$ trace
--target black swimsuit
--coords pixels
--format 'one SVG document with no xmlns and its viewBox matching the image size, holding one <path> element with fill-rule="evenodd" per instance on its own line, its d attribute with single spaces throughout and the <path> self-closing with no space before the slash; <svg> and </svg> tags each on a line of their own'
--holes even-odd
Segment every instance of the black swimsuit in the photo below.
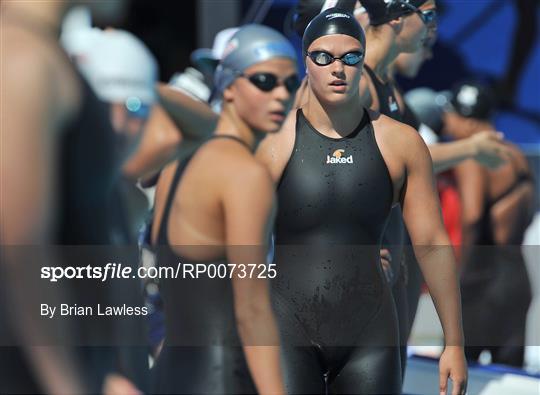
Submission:
<svg viewBox="0 0 540 395">
<path fill-rule="evenodd" d="M 489 350 L 493 363 L 522 367 L 524 362 L 527 317 L 532 298 L 531 286 L 521 245 L 523 233 L 506 245 L 497 244 L 490 214 L 495 204 L 505 199 L 524 183 L 533 182 L 530 176 L 521 174 L 516 180 L 504 193 L 490 201 L 486 201 L 480 224 L 479 239 L 468 254 L 464 256 L 460 280 L 461 284 L 463 325 L 465 341 L 465 354 L 468 360 L 477 361 L 482 350 Z"/>
<path fill-rule="evenodd" d="M 403 246 L 405 239 L 405 230 L 400 206 L 395 206 L 392 210 L 389 221 L 384 233 L 383 242 L 383 246 L 391 251 L 392 259 L 391 263 L 394 275 L 393 280 L 390 282 L 395 285 L 401 273 L 401 264 L 403 257 Z M 393 84 L 389 82 L 383 84 L 371 69 L 365 64 L 364 68 L 370 77 L 374 85 L 379 103 L 379 112 L 384 115 L 388 116 L 397 121 L 402 122 L 402 116 L 396 99 L 394 93 Z"/>
<path fill-rule="evenodd" d="M 245 359 L 236 326 L 232 284 L 230 279 L 212 279 L 204 276 L 196 279 L 185 276 L 185 278 L 161 278 L 160 283 L 160 292 L 164 303 L 165 323 L 165 339 L 163 348 L 153 369 L 152 392 L 162 394 L 248 394 L 256 393 Z M 169 191 L 158 235 L 157 258 L 160 267 L 167 266 L 175 268 L 180 261 L 184 264 L 227 265 L 226 259 L 209 262 L 187 260 L 172 250 L 167 233 L 171 208 L 183 172 L 189 162 L 189 158 L 178 165 Z M 212 138 L 230 138 L 249 147 L 243 141 L 231 136 L 219 135 Z"/>
<path fill-rule="evenodd" d="M 358 127 L 348 136 L 338 139 L 326 137 L 311 126 L 300 109 L 297 115 L 295 146 L 278 187 L 278 212 L 275 231 L 275 260 L 278 275 L 272 284 L 274 306 L 281 333 L 286 390 L 290 393 L 326 393 L 327 389 L 336 393 L 398 393 L 401 385 L 397 321 L 390 290 L 381 270 L 379 251 L 382 234 L 392 205 L 393 187 L 388 170 L 378 147 L 367 111 Z"/>
<path fill-rule="evenodd" d="M 374 85 L 379 103 L 379 112 L 396 120 L 402 122 L 402 115 L 399 108 L 398 103 L 394 94 L 394 85 L 389 81 L 385 83 L 381 82 L 372 69 L 364 63 L 364 68 L 370 77 L 373 84 Z"/>
</svg>

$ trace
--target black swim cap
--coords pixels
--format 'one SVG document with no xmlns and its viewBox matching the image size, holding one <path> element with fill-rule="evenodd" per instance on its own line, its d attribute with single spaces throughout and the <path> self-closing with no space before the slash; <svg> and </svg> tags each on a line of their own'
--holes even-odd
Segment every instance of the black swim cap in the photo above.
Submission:
<svg viewBox="0 0 540 395">
<path fill-rule="evenodd" d="M 493 114 L 496 104 L 493 93 L 489 87 L 476 81 L 466 81 L 454 85 L 450 95 L 450 99 L 451 109 L 463 117 L 485 120 L 489 120 Z"/>
<path fill-rule="evenodd" d="M 311 20 L 326 9 L 335 7 L 340 8 L 348 12 L 353 13 L 357 0 L 299 0 L 295 10 L 294 23 L 294 29 L 300 37 L 302 37 L 307 26 Z"/>
<path fill-rule="evenodd" d="M 407 14 L 414 12 L 414 8 L 418 8 L 428 0 L 360 0 L 362 5 L 366 10 L 370 19 L 370 25 L 375 26 L 381 25 Z"/>
<path fill-rule="evenodd" d="M 342 34 L 350 36 L 358 40 L 364 49 L 366 43 L 364 31 L 353 15 L 345 10 L 333 7 L 335 8 L 330 8 L 321 13 L 310 22 L 306 28 L 303 36 L 302 45 L 303 54 L 306 54 L 308 49 L 312 42 L 321 37 L 329 35 Z"/>
</svg>

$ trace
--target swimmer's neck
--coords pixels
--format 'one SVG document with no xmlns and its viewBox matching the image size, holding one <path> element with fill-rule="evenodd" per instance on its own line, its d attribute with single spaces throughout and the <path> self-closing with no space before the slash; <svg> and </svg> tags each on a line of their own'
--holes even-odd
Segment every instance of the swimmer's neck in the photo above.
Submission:
<svg viewBox="0 0 540 395">
<path fill-rule="evenodd" d="M 258 132 L 249 127 L 246 122 L 241 119 L 233 109 L 224 106 L 223 110 L 217 124 L 214 135 L 227 135 L 239 138 L 252 148 L 252 152 L 254 152 L 264 137 L 263 132 Z"/>
<path fill-rule="evenodd" d="M 366 36 L 367 43 L 366 45 L 369 49 L 366 53 L 365 63 L 377 76 L 382 82 L 387 82 L 390 66 L 400 53 L 394 34 L 390 26 L 383 25 L 376 28 L 371 27 L 367 29 Z"/>
<path fill-rule="evenodd" d="M 365 110 L 361 103 L 359 95 L 352 97 L 348 102 L 337 105 L 331 105 L 323 104 L 312 95 L 311 98 L 302 108 L 303 113 L 313 127 L 320 133 L 328 137 L 334 138 L 338 138 L 346 136 L 353 132 L 362 120 Z"/>
</svg>

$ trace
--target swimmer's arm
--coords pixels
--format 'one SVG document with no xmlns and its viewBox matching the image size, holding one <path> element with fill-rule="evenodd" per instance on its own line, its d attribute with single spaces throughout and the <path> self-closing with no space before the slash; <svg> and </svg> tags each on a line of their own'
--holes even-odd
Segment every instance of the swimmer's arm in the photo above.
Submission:
<svg viewBox="0 0 540 395">
<path fill-rule="evenodd" d="M 438 312 L 445 335 L 446 345 L 463 345 L 463 338 L 461 322 L 460 295 L 455 260 L 448 236 L 443 224 L 438 198 L 433 177 L 432 165 L 428 150 L 421 138 L 413 129 L 406 127 L 411 133 L 402 133 L 403 138 L 407 140 L 407 149 L 404 154 L 407 174 L 406 189 L 403 200 L 403 216 L 413 244 L 416 255 Z"/>
<path fill-rule="evenodd" d="M 190 139 L 198 141 L 201 141 L 209 137 L 214 130 L 217 124 L 218 117 L 211 109 L 208 104 L 200 102 L 165 84 L 159 83 L 157 87 L 161 105 L 176 125 L 182 132 L 186 140 Z"/>
<path fill-rule="evenodd" d="M 56 302 L 65 301 L 58 287 L 50 287 L 46 282 L 23 275 L 28 273 L 11 254 L 17 246 L 50 244 L 58 209 L 54 204 L 58 199 L 56 171 L 59 154 L 59 130 L 73 112 L 61 104 L 61 100 L 51 100 L 51 94 L 56 91 L 47 62 L 23 49 L 22 54 L 16 53 L 2 64 L 1 114 L 2 126 L 0 131 L 1 145 L 1 155 L 0 178 L 2 182 L 0 205 L 0 233 L 2 248 L 2 283 L 7 295 L 6 299 L 14 313 L 10 317 L 14 330 L 22 344 L 34 373 L 47 393 L 78 393 L 86 390 L 78 376 L 70 349 L 51 346 L 34 346 L 37 338 L 47 338 L 48 333 L 69 333 L 64 326 L 65 320 L 50 320 L 37 325 L 34 313 L 37 306 L 45 300 Z M 39 257 L 44 266 L 53 266 L 54 258 L 47 254 Z"/>
<path fill-rule="evenodd" d="M 474 157 L 475 153 L 474 148 L 468 139 L 464 139 L 462 140 L 445 143 L 438 143 L 429 145 L 428 148 L 433 161 L 433 165 L 434 173 L 438 174 L 456 166 L 464 160 Z"/>
<path fill-rule="evenodd" d="M 296 110 L 291 110 L 281 128 L 277 133 L 268 134 L 260 143 L 255 154 L 257 160 L 265 166 L 269 172 L 274 183 L 277 185 L 282 176 L 284 170 L 291 156 L 295 141 Z"/>
<path fill-rule="evenodd" d="M 470 137 L 456 141 L 445 143 L 439 143 L 428 146 L 434 163 L 434 169 L 435 173 L 439 173 L 455 166 L 468 159 L 474 159 L 479 163 L 489 168 L 495 168 L 508 160 L 510 153 L 509 149 L 503 144 L 503 134 L 492 131 L 485 131 L 474 134 Z"/>
<path fill-rule="evenodd" d="M 244 347 L 244 351 L 249 368 L 259 393 L 264 394 L 285 394 L 280 364 L 279 336 L 270 301 L 269 283 L 267 279 L 258 279 L 256 275 L 259 271 L 255 271 L 252 279 L 249 275 L 242 279 L 242 274 L 238 269 L 233 275 L 234 302 L 238 331 Z M 266 266 L 267 242 L 275 213 L 274 200 L 274 186 L 266 170 L 261 165 L 249 170 L 230 185 L 225 195 L 223 204 L 226 223 L 227 256 L 230 264 L 243 265 L 256 264 L 258 269 Z"/>
<path fill-rule="evenodd" d="M 439 385 L 441 393 L 446 393 L 449 377 L 453 383 L 453 394 L 460 394 L 465 393 L 467 382 L 467 367 L 463 347 L 464 343 L 461 314 L 461 305 L 458 278 L 453 250 L 443 224 L 438 198 L 433 177 L 432 163 L 428 150 L 420 136 L 411 128 L 406 128 L 410 131 L 404 134 L 404 139 L 410 136 L 404 156 L 407 175 L 406 189 L 403 202 L 403 216 L 413 244 L 415 253 L 439 316 L 444 334 L 445 348 L 439 362 Z"/>
<path fill-rule="evenodd" d="M 129 179 L 135 181 L 142 179 L 147 179 L 153 176 L 157 173 L 166 165 L 170 162 L 176 159 L 179 147 L 183 141 L 183 137 L 181 132 L 172 121 L 160 105 L 155 105 L 152 109 L 150 116 L 144 130 L 142 140 L 137 150 L 129 159 L 123 167 L 123 174 Z"/>
</svg>

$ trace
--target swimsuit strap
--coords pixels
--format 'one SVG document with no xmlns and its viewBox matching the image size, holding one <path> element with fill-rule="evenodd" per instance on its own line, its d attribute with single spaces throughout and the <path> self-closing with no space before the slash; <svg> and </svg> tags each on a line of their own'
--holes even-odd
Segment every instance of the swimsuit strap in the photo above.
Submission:
<svg viewBox="0 0 540 395">
<path fill-rule="evenodd" d="M 232 135 L 214 135 L 209 139 L 216 139 L 220 138 L 229 139 L 235 141 L 236 141 L 244 146 L 245 146 L 251 153 L 253 149 L 252 148 L 249 144 L 240 138 L 236 136 Z"/>
</svg>

